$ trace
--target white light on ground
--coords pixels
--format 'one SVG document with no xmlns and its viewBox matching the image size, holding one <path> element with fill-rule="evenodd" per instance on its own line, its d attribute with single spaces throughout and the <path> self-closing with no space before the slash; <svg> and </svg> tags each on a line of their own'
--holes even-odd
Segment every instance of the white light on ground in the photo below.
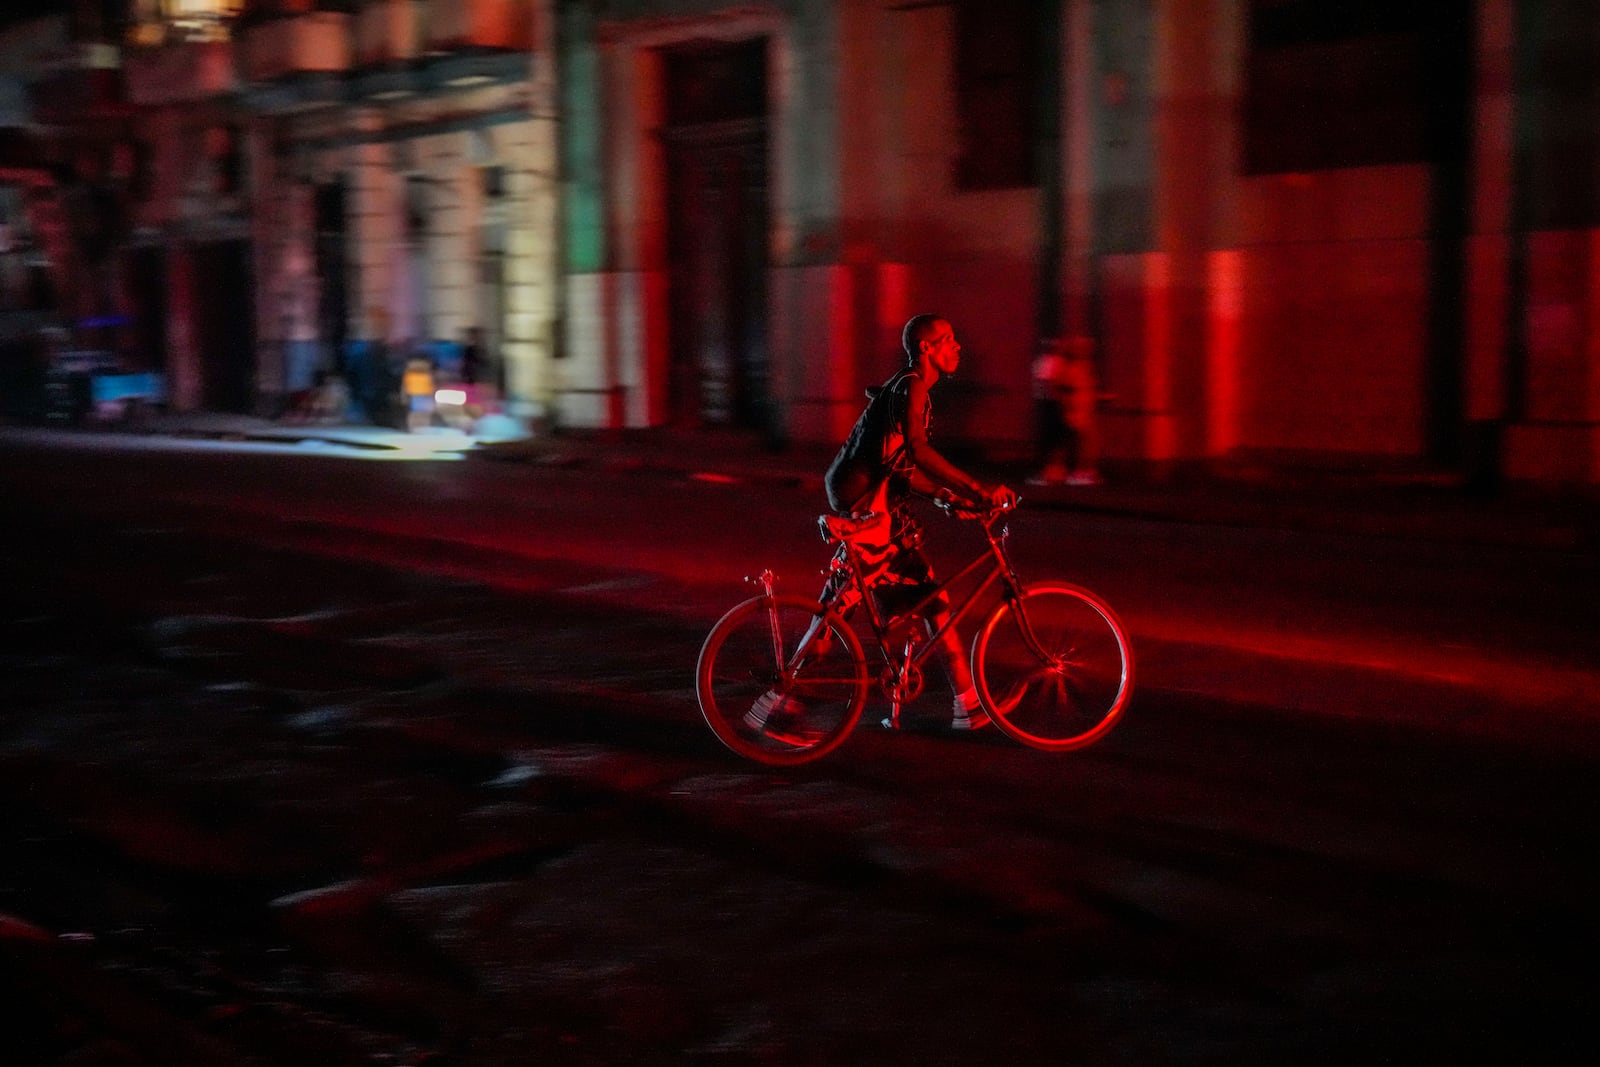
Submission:
<svg viewBox="0 0 1600 1067">
<path fill-rule="evenodd" d="M 0 440 L 38 441 L 86 450 L 109 451 L 183 451 L 215 453 L 318 455 L 331 458 L 389 462 L 400 461 L 452 462 L 464 460 L 464 453 L 476 446 L 475 437 L 455 431 L 438 429 L 416 434 L 400 432 L 370 432 L 358 438 L 341 439 L 335 432 L 324 436 L 272 435 L 264 434 L 247 439 L 186 438 L 107 431 L 92 432 L 8 427 L 0 429 Z"/>
</svg>

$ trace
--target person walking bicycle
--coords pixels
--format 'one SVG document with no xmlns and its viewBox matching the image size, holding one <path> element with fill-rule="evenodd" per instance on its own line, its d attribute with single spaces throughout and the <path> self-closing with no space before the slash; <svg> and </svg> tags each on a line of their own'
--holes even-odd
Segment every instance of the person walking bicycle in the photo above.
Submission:
<svg viewBox="0 0 1600 1067">
<path fill-rule="evenodd" d="M 930 392 L 941 379 L 957 372 L 962 351 L 949 320 L 934 314 L 919 314 L 906 322 L 901 337 L 907 365 L 879 387 L 868 390 L 868 403 L 825 474 L 828 503 L 836 515 L 852 521 L 853 541 L 871 567 L 866 585 L 886 613 L 896 614 L 896 607 L 918 603 L 937 587 L 932 567 L 919 548 L 920 530 L 903 507 L 915 495 L 933 496 L 943 491 L 977 507 L 1005 509 L 1015 506 L 1017 495 L 1005 485 L 986 485 L 948 461 L 930 442 L 932 415 Z M 989 724 L 974 687 L 966 655 L 954 626 L 945 626 L 950 601 L 942 593 L 921 613 L 927 634 L 939 643 L 953 693 L 951 728 L 973 731 Z M 800 716 L 791 697 L 772 690 L 757 698 L 744 722 L 752 729 L 781 732 Z M 836 576 L 824 590 L 823 601 L 831 600 Z"/>
<path fill-rule="evenodd" d="M 1008 553 L 1010 506 L 976 510 L 945 499 L 941 507 L 981 528 L 985 549 L 914 603 L 892 612 L 880 610 L 875 576 L 883 569 L 876 546 L 862 540 L 863 521 L 826 513 L 818 518 L 824 541 L 838 546 L 829 568 L 830 580 L 820 600 L 778 592 L 770 569 L 746 580 L 759 586 L 757 594 L 733 606 L 709 631 L 696 664 L 696 692 L 705 723 L 725 746 L 741 756 L 770 765 L 793 765 L 820 758 L 840 746 L 853 732 L 874 684 L 891 706 L 887 726 L 898 726 L 901 710 L 922 694 L 926 659 L 946 652 L 941 636 L 972 617 L 981 618 L 972 646 L 970 672 L 981 707 L 1000 731 L 1023 744 L 1049 752 L 1070 752 L 1095 743 L 1115 727 L 1127 706 L 1134 682 L 1133 656 L 1126 629 L 1104 599 L 1082 586 L 1056 580 L 1024 583 Z M 953 600 L 944 624 L 931 640 L 914 640 L 934 601 Z"/>
</svg>

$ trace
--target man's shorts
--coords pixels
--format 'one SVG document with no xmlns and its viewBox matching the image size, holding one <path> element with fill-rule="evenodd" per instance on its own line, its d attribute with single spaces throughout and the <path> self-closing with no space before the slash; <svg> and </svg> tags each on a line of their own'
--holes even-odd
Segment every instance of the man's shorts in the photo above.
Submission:
<svg viewBox="0 0 1600 1067">
<path fill-rule="evenodd" d="M 898 510 L 880 515 L 877 521 L 859 530 L 851 539 L 860 564 L 863 583 L 873 595 L 882 613 L 890 616 L 905 613 L 934 591 L 937 585 L 932 566 L 920 548 L 922 536 L 920 525 L 910 516 Z M 942 594 L 924 608 L 924 614 L 936 614 L 949 608 L 949 597 Z"/>
</svg>

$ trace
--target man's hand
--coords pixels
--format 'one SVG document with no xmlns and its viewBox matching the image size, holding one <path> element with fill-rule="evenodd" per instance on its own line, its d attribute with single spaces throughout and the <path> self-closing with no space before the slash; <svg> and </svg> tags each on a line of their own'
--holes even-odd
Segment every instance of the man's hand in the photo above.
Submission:
<svg viewBox="0 0 1600 1067">
<path fill-rule="evenodd" d="M 1012 489 L 1004 485 L 1000 485 L 987 490 L 985 497 L 990 507 L 999 510 L 1010 510 L 1016 507 L 1018 502 L 1018 496 Z"/>
</svg>

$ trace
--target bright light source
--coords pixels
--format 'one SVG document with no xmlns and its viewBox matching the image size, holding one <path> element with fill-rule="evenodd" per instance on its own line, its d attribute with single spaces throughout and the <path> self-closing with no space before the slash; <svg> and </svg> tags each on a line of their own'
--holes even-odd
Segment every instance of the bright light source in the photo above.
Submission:
<svg viewBox="0 0 1600 1067">
<path fill-rule="evenodd" d="M 465 405 L 467 398 L 465 391 L 458 389 L 438 389 L 435 394 L 435 402 L 440 405 Z"/>
</svg>

